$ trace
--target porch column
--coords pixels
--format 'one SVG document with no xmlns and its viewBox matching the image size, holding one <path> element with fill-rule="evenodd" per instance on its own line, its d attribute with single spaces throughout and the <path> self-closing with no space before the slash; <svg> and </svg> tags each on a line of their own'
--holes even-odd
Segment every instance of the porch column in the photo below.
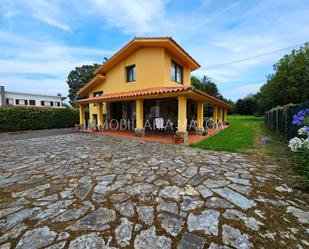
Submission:
<svg viewBox="0 0 309 249">
<path fill-rule="evenodd" d="M 103 119 L 103 103 L 101 102 L 99 103 L 98 104 L 98 124 L 99 130 L 101 130 L 103 125 L 104 120 Z"/>
<path fill-rule="evenodd" d="M 143 120 L 144 120 L 143 113 L 144 112 L 143 107 L 143 101 L 142 99 L 138 99 L 137 101 L 136 99 L 136 122 L 135 135 L 138 136 L 143 136 L 145 135 L 145 131 L 143 125 L 144 127 Z"/>
<path fill-rule="evenodd" d="M 197 127 L 196 134 L 201 135 L 204 133 L 203 121 L 204 111 L 204 103 L 202 102 L 198 102 L 197 105 Z"/>
<path fill-rule="evenodd" d="M 84 130 L 85 126 L 85 118 L 84 105 L 80 104 L 79 107 L 79 112 L 80 124 L 81 128 L 83 128 Z"/>
<path fill-rule="evenodd" d="M 179 96 L 178 99 L 178 126 L 177 135 L 182 137 L 183 138 L 183 142 L 186 144 L 188 143 L 188 139 L 187 124 L 187 98 L 184 96 Z"/>
<path fill-rule="evenodd" d="M 214 129 L 217 125 L 218 117 L 218 106 L 213 106 L 213 119 Z"/>
<path fill-rule="evenodd" d="M 220 123 L 222 124 L 223 120 L 223 113 L 224 109 L 221 107 L 219 107 L 218 114 L 218 118 Z"/>
<path fill-rule="evenodd" d="M 95 126 L 94 119 L 92 111 L 94 108 L 94 104 L 91 105 L 93 105 L 91 109 L 90 105 L 92 104 L 89 104 L 89 118 L 90 126 L 88 123 L 88 128 L 91 128 L 89 127 L 93 128 Z"/>
<path fill-rule="evenodd" d="M 228 119 L 228 111 L 225 107 L 224 112 L 224 121 L 227 121 Z"/>
<path fill-rule="evenodd" d="M 185 96 L 181 96 L 179 97 L 178 98 L 178 131 L 181 132 L 186 132 L 187 128 L 187 116 L 186 118 L 187 110 L 187 100 Z"/>
</svg>

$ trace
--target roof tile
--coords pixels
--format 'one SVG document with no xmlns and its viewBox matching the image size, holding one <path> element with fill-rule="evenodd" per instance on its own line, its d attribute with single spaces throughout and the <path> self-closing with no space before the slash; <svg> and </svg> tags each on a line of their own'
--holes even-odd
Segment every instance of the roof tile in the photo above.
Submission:
<svg viewBox="0 0 309 249">
<path fill-rule="evenodd" d="M 123 92 L 106 94 L 102 96 L 89 98 L 85 99 L 81 99 L 74 102 L 79 103 L 83 103 L 98 102 L 106 100 L 111 100 L 127 98 L 142 96 L 161 94 L 171 93 L 176 92 L 181 92 L 190 90 L 196 93 L 204 96 L 210 99 L 211 99 L 215 100 L 224 105 L 229 106 L 228 104 L 208 94 L 198 90 L 193 87 L 189 86 L 182 86 L 178 87 L 164 87 L 150 88 Z"/>
</svg>

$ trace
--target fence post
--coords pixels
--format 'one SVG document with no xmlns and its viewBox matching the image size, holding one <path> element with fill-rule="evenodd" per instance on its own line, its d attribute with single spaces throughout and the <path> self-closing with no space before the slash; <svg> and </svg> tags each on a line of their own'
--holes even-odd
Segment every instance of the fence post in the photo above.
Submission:
<svg viewBox="0 0 309 249">
<path fill-rule="evenodd" d="M 276 110 L 276 128 L 277 134 L 279 132 L 279 128 L 278 121 L 279 117 L 278 112 L 278 107 Z"/>
</svg>

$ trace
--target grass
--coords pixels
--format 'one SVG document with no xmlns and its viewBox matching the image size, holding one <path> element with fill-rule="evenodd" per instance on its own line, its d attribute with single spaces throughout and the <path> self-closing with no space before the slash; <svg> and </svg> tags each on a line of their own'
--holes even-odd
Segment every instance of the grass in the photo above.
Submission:
<svg viewBox="0 0 309 249">
<path fill-rule="evenodd" d="M 266 128 L 262 117 L 232 115 L 228 119 L 230 125 L 229 127 L 219 132 L 212 136 L 208 137 L 201 141 L 190 146 L 207 150 L 224 151 L 258 155 L 264 156 L 268 156 L 279 159 L 284 158 L 289 158 L 291 154 L 287 146 L 287 141 Z M 265 136 L 269 138 L 269 143 L 265 144 L 260 144 L 260 139 Z"/>
<path fill-rule="evenodd" d="M 293 157 L 287 145 L 287 141 L 273 132 L 267 129 L 264 124 L 263 118 L 251 116 L 229 116 L 228 119 L 230 126 L 214 135 L 206 138 L 200 142 L 190 145 L 192 147 L 208 150 L 223 151 L 242 153 L 252 155 L 257 155 L 272 161 L 281 166 L 280 168 L 284 174 L 297 176 L 294 181 L 294 186 L 302 189 L 308 191 L 309 187 L 308 180 L 304 176 L 303 172 L 297 168 L 293 161 Z M 261 144 L 260 139 L 265 136 L 269 138 L 269 142 L 266 144 Z"/>
<path fill-rule="evenodd" d="M 247 153 L 251 150 L 255 149 L 257 145 L 256 141 L 257 137 L 261 135 L 261 128 L 263 125 L 263 118 L 259 117 L 247 116 L 229 116 L 230 127 L 226 129 L 195 144 L 191 145 L 193 147 L 197 147 L 202 149 L 224 151 Z"/>
</svg>

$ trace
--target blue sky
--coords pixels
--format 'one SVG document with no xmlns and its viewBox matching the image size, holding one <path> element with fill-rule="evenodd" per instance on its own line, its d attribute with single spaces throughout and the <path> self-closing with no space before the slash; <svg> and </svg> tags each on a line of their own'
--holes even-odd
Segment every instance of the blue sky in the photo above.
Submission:
<svg viewBox="0 0 309 249">
<path fill-rule="evenodd" d="M 216 67 L 212 66 L 269 52 L 303 43 L 309 40 L 309 0 L 240 1 L 214 0 L 143 0 L 86 0 L 82 1 L 74 0 L 14 0 L 1 0 L 0 5 L 0 85 L 5 85 L 7 90 L 55 94 L 59 92 L 66 95 L 67 89 L 66 78 L 69 72 L 77 66 L 94 63 L 101 63 L 104 57 L 109 57 L 135 36 L 171 36 L 187 50 L 203 67 L 192 74 L 200 77 L 205 74 L 213 79 L 217 84 L 221 93 L 227 98 L 235 100 L 250 93 L 255 93 L 266 80 L 266 76 L 272 72 L 272 65 L 285 54 L 292 50 L 288 49 L 250 60 Z"/>
</svg>

